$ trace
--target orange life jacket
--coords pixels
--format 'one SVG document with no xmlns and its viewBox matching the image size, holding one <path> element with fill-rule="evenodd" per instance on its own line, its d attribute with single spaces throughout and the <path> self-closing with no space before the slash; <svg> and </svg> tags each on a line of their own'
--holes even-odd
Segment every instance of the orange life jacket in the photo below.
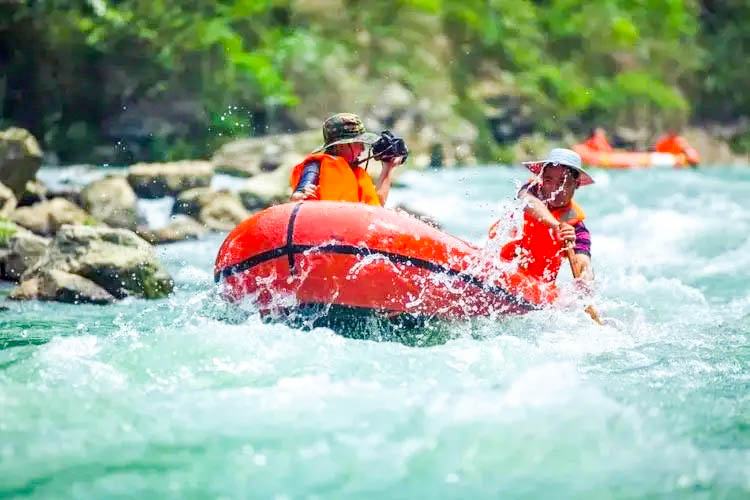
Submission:
<svg viewBox="0 0 750 500">
<path fill-rule="evenodd" d="M 521 238 L 511 241 L 503 246 L 500 253 L 501 258 L 508 261 L 520 256 L 519 270 L 525 274 L 546 282 L 552 283 L 556 280 L 563 258 L 563 244 L 555 237 L 554 230 L 525 211 Z M 577 203 L 571 200 L 569 206 L 559 209 L 551 210 L 552 214 L 558 221 L 573 225 L 584 220 L 585 214 Z M 495 235 L 499 220 L 490 229 L 490 239 Z"/>
<path fill-rule="evenodd" d="M 351 167 L 343 158 L 322 153 L 308 155 L 300 164 L 294 167 L 290 176 L 290 185 L 293 190 L 298 185 L 304 169 L 307 164 L 316 161 L 320 163 L 320 175 L 316 199 L 320 200 L 337 201 L 360 202 L 376 206 L 382 206 L 372 180 L 365 170 L 357 166 Z"/>
<path fill-rule="evenodd" d="M 698 152 L 692 147 L 691 147 L 683 137 L 678 135 L 674 135 L 672 136 L 665 136 L 656 142 L 654 147 L 654 151 L 664 153 L 669 153 L 677 156 L 684 155 L 685 160 L 692 165 L 696 165 L 701 162 Z"/>
<path fill-rule="evenodd" d="M 598 134 L 594 134 L 590 138 L 583 142 L 584 145 L 595 151 L 608 152 L 612 152 L 613 150 L 612 146 L 610 145 L 605 136 Z"/>
</svg>

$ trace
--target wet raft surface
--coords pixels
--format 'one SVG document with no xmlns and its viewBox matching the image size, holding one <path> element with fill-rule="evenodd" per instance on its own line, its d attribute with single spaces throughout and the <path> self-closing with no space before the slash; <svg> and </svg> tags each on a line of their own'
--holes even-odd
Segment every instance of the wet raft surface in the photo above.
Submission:
<svg viewBox="0 0 750 500">
<path fill-rule="evenodd" d="M 165 247 L 159 251 L 177 282 L 177 294 L 158 303 L 130 300 L 104 307 L 38 303 L 7 303 L 0 320 L 0 497 L 39 498 L 100 498 L 143 495 L 154 497 L 395 497 L 626 498 L 649 496 L 746 498 L 750 491 L 750 349 L 750 216 L 747 212 L 750 171 L 718 169 L 691 171 L 596 172 L 597 187 L 579 192 L 593 237 L 594 260 L 600 283 L 598 308 L 617 321 L 615 327 L 596 327 L 580 309 L 540 311 L 503 320 L 432 326 L 393 343 L 354 339 L 321 328 L 305 331 L 261 322 L 257 316 L 234 322 L 216 319 L 224 312 L 213 299 L 212 264 L 222 237 Z M 494 168 L 406 176 L 404 181 L 420 187 L 394 191 L 392 203 L 407 200 L 414 208 L 434 214 L 448 231 L 480 244 L 498 209 L 497 199 L 513 192 L 524 172 Z"/>
</svg>

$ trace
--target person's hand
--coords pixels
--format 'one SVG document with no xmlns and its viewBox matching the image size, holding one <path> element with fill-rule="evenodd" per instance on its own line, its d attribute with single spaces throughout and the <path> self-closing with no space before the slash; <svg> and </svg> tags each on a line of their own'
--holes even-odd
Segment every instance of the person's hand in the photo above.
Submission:
<svg viewBox="0 0 750 500">
<path fill-rule="evenodd" d="M 300 201 L 304 200 L 313 199 L 317 197 L 318 186 L 311 184 L 309 184 L 300 191 L 295 191 L 290 198 L 290 201 Z"/>
<path fill-rule="evenodd" d="M 396 157 L 386 160 L 382 161 L 383 166 L 384 168 L 389 170 L 401 164 L 403 160 L 403 157 Z"/>
<path fill-rule="evenodd" d="M 570 247 L 574 245 L 576 240 L 576 236 L 574 227 L 569 224 L 561 222 L 558 225 L 555 230 L 556 235 L 559 240 L 563 242 L 565 247 Z"/>
</svg>

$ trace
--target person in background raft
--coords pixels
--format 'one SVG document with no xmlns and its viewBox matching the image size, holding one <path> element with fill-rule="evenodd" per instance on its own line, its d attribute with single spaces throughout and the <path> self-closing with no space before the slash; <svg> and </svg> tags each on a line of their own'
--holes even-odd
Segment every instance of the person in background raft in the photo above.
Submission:
<svg viewBox="0 0 750 500">
<path fill-rule="evenodd" d="M 608 141 L 606 135 L 606 131 L 600 127 L 596 127 L 592 132 L 591 136 L 585 141 L 582 144 L 594 151 L 608 152 L 612 152 L 613 148 Z"/>
<path fill-rule="evenodd" d="M 590 254 L 591 244 L 590 234 L 584 223 L 585 213 L 572 198 L 577 188 L 594 183 L 593 179 L 581 167 L 581 157 L 575 152 L 568 149 L 557 148 L 550 151 L 546 160 L 523 163 L 536 175 L 520 189 L 518 195 L 525 203 L 522 234 L 520 238 L 504 245 L 500 254 L 503 259 L 509 261 L 520 257 L 519 268 L 523 273 L 552 284 L 556 279 L 563 259 L 566 255 L 568 248 L 572 247 L 571 264 L 586 287 L 592 283 L 594 277 Z M 495 237 L 498 221 L 490 230 L 490 238 Z"/>
<path fill-rule="evenodd" d="M 394 168 L 401 163 L 403 157 L 392 157 L 384 158 L 380 177 L 376 187 L 365 169 L 358 166 L 358 159 L 367 145 L 373 145 L 381 136 L 366 131 L 361 119 L 357 115 L 349 113 L 339 113 L 327 119 L 323 125 L 324 145 L 308 156 L 299 164 L 294 167 L 290 177 L 290 185 L 294 191 L 289 201 L 312 200 L 320 200 L 360 202 L 376 206 L 384 206 L 391 187 Z"/>
<path fill-rule="evenodd" d="M 698 153 L 683 137 L 679 135 L 672 129 L 668 129 L 665 135 L 660 138 L 654 145 L 654 152 L 669 153 L 678 156 L 683 155 L 687 164 L 693 166 L 700 164 L 700 157 Z"/>
</svg>

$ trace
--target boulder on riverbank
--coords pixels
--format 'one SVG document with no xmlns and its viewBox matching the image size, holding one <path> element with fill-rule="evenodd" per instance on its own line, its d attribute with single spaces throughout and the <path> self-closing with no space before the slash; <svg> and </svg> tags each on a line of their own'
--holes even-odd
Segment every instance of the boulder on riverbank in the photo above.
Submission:
<svg viewBox="0 0 750 500">
<path fill-rule="evenodd" d="M 26 231 L 17 231 L 7 239 L 7 245 L 1 250 L 3 254 L 0 258 L 0 279 L 5 279 L 13 281 L 18 281 L 27 270 L 35 265 L 46 253 L 51 241 L 49 238 L 45 238 Z"/>
<path fill-rule="evenodd" d="M 144 228 L 137 231 L 138 235 L 147 241 L 152 244 L 165 244 L 178 242 L 187 240 L 198 239 L 204 236 L 208 233 L 208 229 L 202 224 L 193 218 L 186 215 L 173 215 L 168 225 L 162 228 L 156 229 L 150 229 Z"/>
<path fill-rule="evenodd" d="M 168 163 L 140 163 L 130 166 L 128 170 L 127 179 L 137 196 L 143 198 L 160 198 L 166 196 L 175 196 L 183 191 L 198 187 L 208 187 L 214 174 L 213 164 L 207 161 L 186 160 Z"/>
<path fill-rule="evenodd" d="M 91 214 L 96 214 L 97 218 L 112 227 L 135 230 L 137 224 L 136 209 L 137 198 L 135 192 L 124 177 L 108 177 L 88 184 L 81 192 L 81 200 L 83 208 Z"/>
<path fill-rule="evenodd" d="M 227 190 L 216 190 L 209 188 L 196 188 L 181 193 L 176 199 L 173 209 L 173 214 L 180 214 L 194 217 L 208 229 L 219 231 L 229 231 L 249 216 L 250 212 L 244 207 L 237 195 Z"/>
<path fill-rule="evenodd" d="M 23 191 L 18 199 L 18 207 L 30 206 L 32 205 L 49 199 L 48 194 L 49 190 L 44 184 L 36 180 L 30 180 L 25 183 Z M 75 203 L 73 200 L 68 200 Z"/>
<path fill-rule="evenodd" d="M 75 225 L 65 225 L 57 233 L 45 255 L 32 267 L 23 274 L 20 289 L 25 290 L 33 288 L 32 284 L 25 283 L 31 280 L 44 280 L 43 274 L 53 270 L 76 275 L 89 280 L 117 299 L 128 297 L 159 298 L 167 296 L 173 289 L 173 281 L 161 264 L 157 261 L 151 245 L 131 231 L 121 229 Z M 30 298 L 19 291 L 19 298 Z M 76 284 L 84 283 L 77 279 Z"/>
<path fill-rule="evenodd" d="M 107 304 L 116 300 L 112 295 L 92 281 L 78 275 L 52 269 L 40 271 L 37 275 L 24 281 L 10 293 L 9 298 L 13 300 L 36 300 L 53 301 L 76 304 L 82 303 Z"/>
<path fill-rule="evenodd" d="M 29 230 L 18 225 L 11 220 L 0 217 L 0 249 L 4 248 L 8 248 L 9 243 L 12 236 L 17 233 L 21 233 L 32 234 Z"/>
<path fill-rule="evenodd" d="M 238 193 L 244 207 L 251 211 L 259 210 L 275 204 L 287 202 L 291 194 L 291 188 L 289 185 L 289 179 L 292 169 L 298 162 L 292 163 L 290 162 L 282 166 L 273 172 L 264 173 L 248 179 Z"/>
<path fill-rule="evenodd" d="M 215 152 L 211 160 L 217 172 L 236 176 L 251 177 L 267 172 L 275 171 L 278 167 L 296 159 L 301 160 L 307 154 L 321 145 L 322 139 L 322 134 L 320 130 L 308 130 L 301 133 L 273 135 L 235 140 L 225 144 Z"/>
<path fill-rule="evenodd" d="M 57 232 L 59 228 L 66 224 L 75 224 L 94 223 L 95 221 L 87 212 L 71 202 L 63 198 L 54 198 L 50 200 L 40 202 L 33 205 L 19 208 L 14 211 L 9 218 L 13 222 L 32 231 L 37 234 L 44 236 L 50 236 Z"/>
<path fill-rule="evenodd" d="M 0 217 L 7 218 L 15 209 L 17 205 L 17 199 L 12 190 L 1 183 L 0 184 Z"/>
<path fill-rule="evenodd" d="M 23 234 L 27 235 L 34 234 L 9 220 L 0 217 L 0 279 L 10 280 L 7 270 L 8 264 L 8 259 L 11 253 L 10 245 L 13 237 L 18 234 Z"/>
<path fill-rule="evenodd" d="M 54 189 L 50 189 L 42 183 L 37 180 L 27 181 L 22 196 L 18 199 L 17 207 L 24 207 L 33 205 L 42 201 L 46 201 L 55 198 L 63 198 L 77 205 L 81 206 L 81 189 L 77 187 L 72 186 Z"/>
<path fill-rule="evenodd" d="M 24 129 L 18 128 L 10 128 L 0 132 L 0 182 L 9 188 L 17 198 L 21 197 L 27 181 L 33 180 L 41 165 L 42 157 L 42 152 L 37 141 L 31 133 Z"/>
</svg>

